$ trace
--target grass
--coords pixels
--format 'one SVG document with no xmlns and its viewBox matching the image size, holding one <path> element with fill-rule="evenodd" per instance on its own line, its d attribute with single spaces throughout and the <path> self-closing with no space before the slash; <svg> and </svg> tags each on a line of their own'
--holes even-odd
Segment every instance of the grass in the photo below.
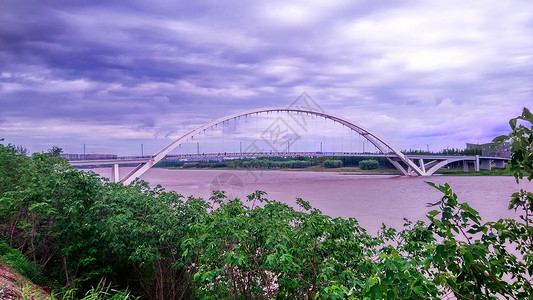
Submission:
<svg viewBox="0 0 533 300">
<path fill-rule="evenodd" d="M 469 170 L 469 172 L 464 172 L 462 168 L 458 168 L 454 169 L 441 169 L 436 172 L 436 174 L 438 174 L 446 176 L 513 176 L 513 174 L 510 170 L 506 169 L 495 169 L 488 171 L 490 170 L 481 170 L 477 172 L 473 170 Z"/>
<path fill-rule="evenodd" d="M 352 175 L 402 175 L 397 169 L 390 169 L 382 168 L 374 170 L 362 170 L 356 167 L 326 168 L 319 166 L 311 166 L 306 168 L 288 169 L 266 169 L 256 168 L 251 170 L 276 171 L 293 171 L 330 172 L 339 172 Z M 480 171 L 476 172 L 472 169 L 465 173 L 462 168 L 450 168 L 452 169 L 442 168 L 435 173 L 436 175 L 451 176 L 513 176 L 512 172 L 508 168 L 504 169 L 497 169 L 493 166 L 491 171 L 480 169 Z M 189 169 L 194 170 L 250 170 L 245 168 L 229 168 L 225 167 L 217 168 L 190 168 L 184 169 L 180 167 L 169 167 L 166 169 L 178 169 L 185 170 Z"/>
<path fill-rule="evenodd" d="M 33 286 L 22 281 L 23 282 L 17 282 L 17 287 L 18 285 L 21 295 L 21 299 L 25 300 L 36 299 L 50 299 L 50 297 L 43 295 L 40 290 L 39 290 Z"/>
<path fill-rule="evenodd" d="M 12 268 L 19 272 L 21 275 L 35 283 L 42 284 L 44 280 L 37 266 L 37 264 L 29 260 L 19 251 L 10 247 L 4 242 L 0 242 L 0 257 L 2 257 L 7 265 Z"/>
<path fill-rule="evenodd" d="M 399 171 L 395 169 L 385 169 L 365 170 L 355 167 L 328 168 L 326 168 L 319 166 L 311 166 L 311 167 L 299 169 L 283 169 L 281 170 L 300 171 L 325 172 L 339 172 L 348 174 L 353 175 L 400 175 Z"/>
<path fill-rule="evenodd" d="M 511 170 L 509 164 L 505 165 L 505 169 L 497 169 L 493 163 L 491 166 L 491 170 L 487 170 L 481 169 L 477 172 L 471 168 L 470 168 L 468 172 L 464 172 L 462 168 L 450 168 L 452 169 L 442 168 L 435 173 L 448 176 L 514 176 Z"/>
<path fill-rule="evenodd" d="M 82 300 L 117 300 L 140 299 L 130 294 L 129 290 L 116 291 L 118 290 L 111 289 L 110 285 L 106 285 L 104 280 L 101 280 L 97 286 L 90 289 L 85 294 L 82 298 L 77 297 L 76 289 L 70 289 L 57 295 L 53 295 L 50 299 L 73 300 L 77 299 Z"/>
<path fill-rule="evenodd" d="M 246 171 L 251 170 L 274 171 L 300 171 L 323 172 L 334 172 L 351 173 L 365 175 L 371 174 L 386 175 L 400 175 L 399 171 L 395 169 L 387 169 L 365 170 L 355 167 L 328 168 L 320 166 L 311 166 L 306 168 L 288 168 L 278 169 L 256 168 L 230 168 L 226 167 L 214 168 L 206 167 L 208 168 L 191 168 L 171 167 L 167 167 L 164 169 L 177 170 L 238 170 L 242 170 Z"/>
<path fill-rule="evenodd" d="M 106 285 L 103 280 L 96 286 L 85 292 L 82 298 L 78 297 L 79 292 L 74 288 L 47 296 L 42 294 L 41 291 L 30 284 L 25 280 L 18 280 L 13 283 L 17 286 L 21 299 L 39 299 L 54 300 L 58 299 L 67 300 L 72 300 L 76 299 L 87 300 L 91 299 L 98 300 L 139 299 L 131 295 L 132 294 L 127 290 L 118 291 L 111 288 L 111 285 Z M 44 280 L 36 264 L 28 259 L 19 251 L 10 247 L 3 240 L 0 244 L 0 256 L 4 261 L 7 266 L 17 271 L 20 275 L 34 283 L 39 284 L 44 284 Z"/>
</svg>

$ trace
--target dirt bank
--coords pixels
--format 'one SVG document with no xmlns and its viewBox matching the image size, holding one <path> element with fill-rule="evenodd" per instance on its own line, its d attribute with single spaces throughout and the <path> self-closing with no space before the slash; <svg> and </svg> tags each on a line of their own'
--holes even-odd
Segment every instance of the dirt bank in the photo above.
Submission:
<svg viewBox="0 0 533 300">
<path fill-rule="evenodd" d="M 51 291 L 46 287 L 42 287 L 35 284 L 23 277 L 16 271 L 7 266 L 4 260 L 0 258 L 0 299 L 25 299 L 36 300 L 47 299 L 50 297 Z"/>
</svg>

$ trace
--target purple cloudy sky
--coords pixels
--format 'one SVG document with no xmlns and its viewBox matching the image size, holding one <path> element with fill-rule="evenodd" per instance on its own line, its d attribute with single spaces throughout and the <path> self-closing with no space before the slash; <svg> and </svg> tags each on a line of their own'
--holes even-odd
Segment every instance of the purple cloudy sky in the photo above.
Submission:
<svg viewBox="0 0 533 300">
<path fill-rule="evenodd" d="M 231 113 L 263 106 L 287 106 L 305 90 L 326 112 L 344 116 L 382 136 L 398 148 L 439 150 L 448 147 L 464 147 L 466 142 L 482 143 L 508 131 L 508 119 L 519 114 L 524 106 L 533 107 L 533 0 L 491 1 L 222 1 L 19 1 L 3 0 L 0 5 L 0 134 L 7 142 L 24 145 L 32 152 L 45 150 L 57 145 L 72 153 L 81 153 L 86 143 L 88 152 L 138 155 L 140 143 L 144 143 L 146 153 L 154 152 L 190 128 Z"/>
</svg>

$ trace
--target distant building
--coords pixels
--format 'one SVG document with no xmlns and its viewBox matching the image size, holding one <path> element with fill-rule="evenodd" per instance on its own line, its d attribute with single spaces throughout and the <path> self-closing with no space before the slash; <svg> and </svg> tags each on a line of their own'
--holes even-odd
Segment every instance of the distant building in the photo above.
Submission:
<svg viewBox="0 0 533 300">
<path fill-rule="evenodd" d="M 475 144 L 467 143 L 466 146 L 466 150 L 481 150 L 481 156 L 490 157 L 501 157 L 510 158 L 511 156 L 510 147 L 510 143 L 509 142 L 505 142 L 498 146 L 494 143 L 479 144 Z"/>
<path fill-rule="evenodd" d="M 74 154 L 64 153 L 60 156 L 66 158 L 71 161 L 80 160 L 96 160 L 113 159 L 117 159 L 118 157 L 117 155 L 113 154 Z"/>
</svg>

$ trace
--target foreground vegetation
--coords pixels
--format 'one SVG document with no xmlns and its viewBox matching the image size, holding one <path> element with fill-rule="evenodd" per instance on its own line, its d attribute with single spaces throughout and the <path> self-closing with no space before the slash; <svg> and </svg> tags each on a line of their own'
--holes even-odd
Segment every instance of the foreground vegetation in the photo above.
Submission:
<svg viewBox="0 0 533 300">
<path fill-rule="evenodd" d="M 36 278 L 55 288 L 57 292 L 67 290 L 66 299 L 81 298 L 102 285 L 110 288 L 94 297 L 111 297 L 114 289 L 131 291 L 117 293 L 123 300 L 134 295 L 154 299 L 261 299 L 265 298 L 328 299 L 438 299 L 450 293 L 461 299 L 528 299 L 533 292 L 531 277 L 533 273 L 533 194 L 525 191 L 514 193 L 508 207 L 521 212 L 520 219 L 503 219 L 496 222 L 483 222 L 477 211 L 466 203 L 461 203 L 449 185 L 433 186 L 443 193 L 442 199 L 432 203 L 425 222 L 407 222 L 402 230 L 384 227 L 377 236 L 371 236 L 353 219 L 332 218 L 323 214 L 301 198 L 296 200 L 297 208 L 266 198 L 266 193 L 258 191 L 244 199 L 227 199 L 224 193 L 217 192 L 209 199 L 185 198 L 174 192 L 167 192 L 160 187 L 150 188 L 146 182 L 137 181 L 128 186 L 109 182 L 90 172 L 81 172 L 69 166 L 64 159 L 36 153 L 30 160 L 19 147 L 0 145 L 0 237 L 5 253 L 17 248 L 31 262 L 30 271 Z M 513 132 L 497 141 L 510 139 L 514 151 L 510 169 L 517 179 L 533 180 L 533 136 L 531 130 L 533 115 L 525 108 L 523 114 L 510 122 Z M 516 124 L 518 119 L 529 126 Z"/>
</svg>

